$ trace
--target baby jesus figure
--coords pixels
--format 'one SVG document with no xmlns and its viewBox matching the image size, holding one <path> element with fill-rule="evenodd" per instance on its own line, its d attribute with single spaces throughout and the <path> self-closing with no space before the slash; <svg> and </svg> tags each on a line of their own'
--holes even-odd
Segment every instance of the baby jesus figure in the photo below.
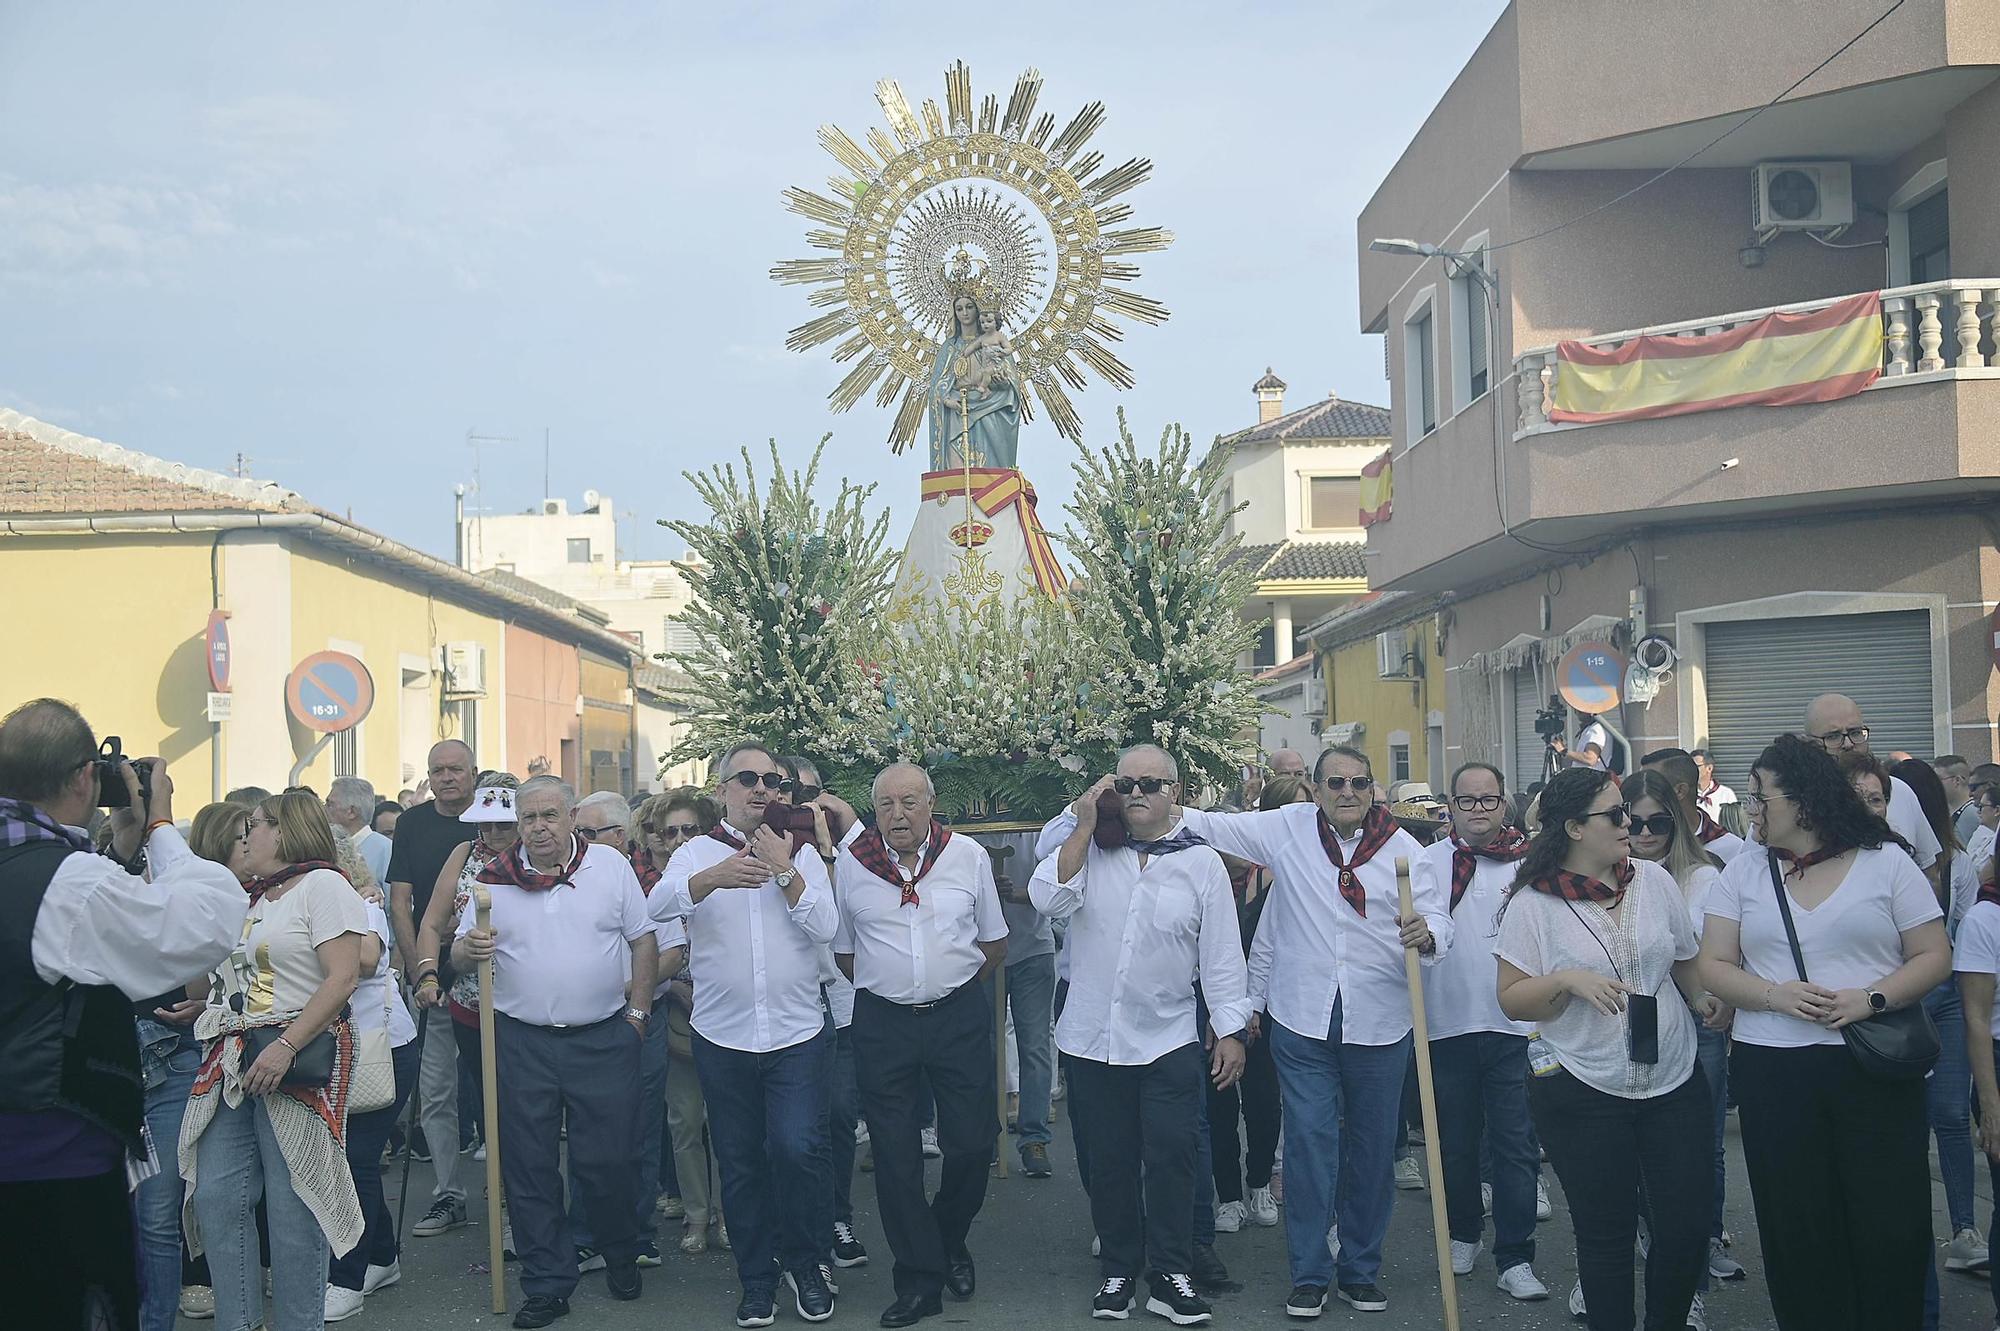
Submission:
<svg viewBox="0 0 2000 1331">
<path fill-rule="evenodd" d="M 996 313 L 982 310 L 978 316 L 980 335 L 968 345 L 955 366 L 961 371 L 956 377 L 956 386 L 973 397 L 984 398 L 988 388 L 1009 378 L 1008 359 L 1011 354 L 1011 344 L 999 327 L 999 318 Z"/>
</svg>

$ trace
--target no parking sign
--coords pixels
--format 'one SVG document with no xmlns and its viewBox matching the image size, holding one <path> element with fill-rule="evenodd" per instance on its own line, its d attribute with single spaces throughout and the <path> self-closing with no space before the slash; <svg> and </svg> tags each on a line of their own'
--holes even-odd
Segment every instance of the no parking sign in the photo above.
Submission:
<svg viewBox="0 0 2000 1331">
<path fill-rule="evenodd" d="M 1579 713 L 1594 715 L 1612 711 L 1620 705 L 1622 684 L 1626 669 L 1624 657 L 1608 644 L 1594 641 L 1579 644 L 1566 654 L 1558 664 L 1556 674 L 1558 689 L 1565 702 Z"/>
<path fill-rule="evenodd" d="M 372 707 L 375 692 L 371 676 L 362 661 L 344 652 L 328 651 L 312 654 L 299 663 L 287 680 L 286 695 L 290 715 L 305 728 L 325 734 L 341 733 L 361 723 Z"/>
</svg>

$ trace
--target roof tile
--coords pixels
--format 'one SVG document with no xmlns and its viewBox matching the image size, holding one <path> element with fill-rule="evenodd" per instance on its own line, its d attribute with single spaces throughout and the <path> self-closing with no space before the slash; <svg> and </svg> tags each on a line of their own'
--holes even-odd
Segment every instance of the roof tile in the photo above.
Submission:
<svg viewBox="0 0 2000 1331">
<path fill-rule="evenodd" d="M 1390 434 L 1390 411 L 1386 408 L 1329 397 L 1321 401 L 1230 436 L 1227 441 L 1239 445 L 1281 440 L 1341 439 L 1364 439 L 1387 438 Z"/>
<path fill-rule="evenodd" d="M 1366 578 L 1367 572 L 1363 555 L 1365 543 L 1349 541 L 1289 541 L 1261 569 L 1259 581 L 1352 578 Z"/>
</svg>

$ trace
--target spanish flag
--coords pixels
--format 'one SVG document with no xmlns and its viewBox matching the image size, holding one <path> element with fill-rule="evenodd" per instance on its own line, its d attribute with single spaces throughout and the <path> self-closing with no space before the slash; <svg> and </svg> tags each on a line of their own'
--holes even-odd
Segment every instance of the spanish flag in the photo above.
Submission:
<svg viewBox="0 0 2000 1331">
<path fill-rule="evenodd" d="M 1569 340 L 1559 343 L 1549 419 L 1559 422 L 1596 423 L 1655 418 L 1747 405 L 1780 406 L 1829 401 L 1860 393 L 1879 377 L 1884 349 L 1880 292 L 1866 292 L 1808 312 L 1770 314 L 1727 331 L 1695 337 L 1644 335 L 1610 348 Z"/>
<path fill-rule="evenodd" d="M 1387 520 L 1392 514 L 1392 469 L 1391 452 L 1386 450 L 1361 469 L 1359 489 L 1361 526 L 1366 528 Z"/>
</svg>

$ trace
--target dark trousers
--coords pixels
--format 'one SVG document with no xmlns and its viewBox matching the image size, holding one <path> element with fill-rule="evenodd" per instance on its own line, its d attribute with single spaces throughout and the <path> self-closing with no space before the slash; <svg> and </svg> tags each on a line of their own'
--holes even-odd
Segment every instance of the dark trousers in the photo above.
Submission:
<svg viewBox="0 0 2000 1331">
<path fill-rule="evenodd" d="M 1737 1095 L 1744 1154 L 1756 1212 L 1764 1269 L 1775 1322 L 1781 1331 L 1912 1331 L 1921 1324 L 1926 1272 L 1933 1259 L 1926 1090 L 1924 1080 L 1880 1081 L 1865 1076 L 1844 1045 L 1773 1048 L 1737 1042 L 1729 1075 Z"/>
<path fill-rule="evenodd" d="M 835 1040 L 830 1019 L 818 1034 L 797 1044 L 765 1053 L 746 1052 L 715 1044 L 695 1032 L 692 1039 L 694 1060 L 706 1108 L 711 1144 L 720 1175 L 722 1204 L 743 1290 L 769 1292 L 775 1287 L 781 1269 L 797 1272 L 814 1269 L 824 1258 L 831 1231 L 831 1188 L 827 1126 Z"/>
<path fill-rule="evenodd" d="M 860 1109 L 854 1064 L 851 1026 L 834 1028 L 835 1068 L 829 1103 L 829 1138 L 832 1188 L 832 1220 L 843 1222 L 852 1222 L 852 1179 L 857 1148 L 855 1132 Z"/>
<path fill-rule="evenodd" d="M 1137 1279 L 1147 1267 L 1162 1273 L 1188 1273 L 1192 1266 L 1191 1218 L 1206 1060 L 1198 1043 L 1189 1043 L 1145 1065 L 1121 1066 L 1076 1057 L 1070 1059 L 1071 1084 L 1090 1149 L 1091 1174 L 1088 1186 L 1094 1225 L 1101 1242 L 1101 1275 Z"/>
<path fill-rule="evenodd" d="M 1227 1090 L 1208 1089 L 1208 1105 L 1213 1151 L 1212 1176 L 1218 1202 L 1243 1201 L 1246 1190 L 1270 1186 L 1281 1123 L 1280 1095 L 1269 1040 L 1261 1039 L 1249 1043 L 1243 1077 Z M 1239 1115 L 1245 1130 L 1238 1133 Z"/>
<path fill-rule="evenodd" d="M 328 1283 L 352 1290 L 362 1290 L 367 1266 L 387 1266 L 398 1260 L 398 1237 L 381 1187 L 382 1149 L 408 1098 L 414 1091 L 418 1076 L 417 1048 L 414 1039 L 391 1050 L 396 1094 L 391 1106 L 348 1116 L 345 1152 L 366 1227 L 362 1239 L 349 1253 L 330 1257 Z"/>
<path fill-rule="evenodd" d="M 82 1179 L 0 1183 L 0 1246 L 21 1276 L 9 1293 L 8 1325 L 66 1331 L 135 1331 L 138 1326 L 139 1279 L 132 1205 L 122 1165 L 109 1173 Z M 158 1144 L 164 1164 L 172 1170 L 172 1144 Z"/>
<path fill-rule="evenodd" d="M 1632 1331 L 1634 1284 L 1632 1254 L 1637 1235 L 1640 1187 L 1643 1181 L 1652 1216 L 1645 1282 L 1644 1331 L 1681 1331 L 1708 1252 L 1708 1216 L 1712 1196 L 1710 1102 L 1706 1082 L 1697 1064 L 1687 1081 L 1670 1092 L 1644 1099 L 1628 1099 L 1594 1090 L 1565 1071 L 1530 1079 L 1529 1094 L 1538 1131 L 1563 1186 L 1574 1226 L 1577 1260 L 1591 1331 Z"/>
<path fill-rule="evenodd" d="M 1536 1192 L 1539 1158 L 1529 1130 L 1527 1038 L 1497 1032 L 1475 1032 L 1434 1041 L 1431 1047 L 1449 1233 L 1453 1240 L 1476 1243 L 1483 1233 L 1483 1208 L 1480 1190 L 1482 1138 L 1491 1147 L 1496 1269 L 1502 1271 L 1535 1258 Z"/>
<path fill-rule="evenodd" d="M 942 1290 L 949 1259 L 964 1252 L 968 1231 L 982 1204 L 999 1126 L 995 1110 L 996 1070 L 993 1048 L 993 1010 L 981 985 L 969 982 L 943 1001 L 927 1007 L 905 1006 L 858 991 L 852 1033 L 856 1081 L 873 1148 L 878 1211 L 894 1257 L 894 1285 L 898 1296 L 930 1296 Z M 921 1087 L 927 1082 L 934 1102 L 942 1167 L 938 1192 L 927 1201 L 921 1143 Z"/>
<path fill-rule="evenodd" d="M 453 1018 L 451 1026 L 458 1056 L 455 1063 L 458 1083 L 458 1113 L 460 1149 L 468 1151 L 483 1130 L 484 1106 L 482 1071 L 483 1054 L 478 1023 L 466 1024 Z"/>
<path fill-rule="evenodd" d="M 562 1028 L 536 1026 L 496 1013 L 496 1059 L 502 1175 L 521 1271 L 523 1295 L 568 1298 L 579 1280 L 575 1244 L 565 1212 L 560 1133 L 567 1120 L 569 1177 L 587 1212 L 597 1247 L 612 1267 L 635 1261 L 638 1245 L 633 1164 L 638 1155 L 639 1060 L 642 1037 L 620 1016 L 587 1026 Z"/>
</svg>

